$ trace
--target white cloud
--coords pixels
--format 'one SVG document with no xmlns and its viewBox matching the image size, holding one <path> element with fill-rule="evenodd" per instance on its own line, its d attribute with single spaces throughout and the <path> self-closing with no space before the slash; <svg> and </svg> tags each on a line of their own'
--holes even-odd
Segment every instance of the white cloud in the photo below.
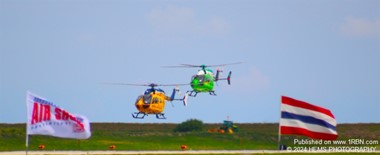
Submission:
<svg viewBox="0 0 380 155">
<path fill-rule="evenodd" d="M 341 26 L 341 31 L 344 35 L 356 37 L 380 37 L 380 19 L 376 19 L 372 20 L 356 18 L 352 17 L 347 17 L 344 22 Z"/>
<path fill-rule="evenodd" d="M 218 36 L 227 34 L 229 30 L 229 25 L 227 21 L 220 17 L 201 17 L 207 19 L 203 21 L 198 17 L 193 9 L 185 7 L 171 6 L 161 8 L 156 8 L 151 11 L 147 14 L 147 19 L 153 28 L 161 33 L 166 34 L 199 35 L 214 36 Z"/>
</svg>

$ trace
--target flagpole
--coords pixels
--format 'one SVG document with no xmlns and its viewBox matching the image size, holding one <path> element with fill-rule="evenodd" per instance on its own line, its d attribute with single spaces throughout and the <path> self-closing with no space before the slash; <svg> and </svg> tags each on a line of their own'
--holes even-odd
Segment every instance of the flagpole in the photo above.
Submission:
<svg viewBox="0 0 380 155">
<path fill-rule="evenodd" d="M 26 134 L 26 155 L 28 155 L 29 145 L 29 136 L 30 135 Z"/>
<path fill-rule="evenodd" d="M 280 124 L 279 122 L 279 127 L 278 140 L 278 148 L 281 149 L 281 129 Z"/>
<path fill-rule="evenodd" d="M 280 111 L 279 109 L 280 113 L 279 118 L 278 133 L 278 149 L 282 149 L 280 148 L 281 146 L 281 125 L 280 127 L 281 123 L 281 109 L 282 101 L 282 97 L 281 95 L 280 107 Z"/>
<path fill-rule="evenodd" d="M 26 155 L 28 155 L 29 145 L 29 138 L 28 129 L 29 125 L 28 127 L 29 114 L 28 109 L 29 111 L 29 100 L 28 102 L 30 92 L 28 91 L 27 90 L 26 97 L 26 113 L 27 117 L 26 124 Z"/>
</svg>

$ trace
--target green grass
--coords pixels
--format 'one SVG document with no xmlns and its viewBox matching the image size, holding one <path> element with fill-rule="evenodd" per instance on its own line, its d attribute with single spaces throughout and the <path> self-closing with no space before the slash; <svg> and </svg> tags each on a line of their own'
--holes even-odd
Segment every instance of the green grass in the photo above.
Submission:
<svg viewBox="0 0 380 155">
<path fill-rule="evenodd" d="M 30 150 L 38 150 L 38 145 L 43 144 L 46 146 L 45 150 L 108 150 L 109 145 L 116 145 L 116 150 L 179 150 L 182 144 L 188 145 L 189 149 L 196 150 L 255 150 L 268 149 L 273 150 L 277 149 L 278 128 L 278 124 L 237 124 L 240 131 L 236 133 L 232 134 L 208 133 L 207 130 L 213 128 L 218 128 L 222 124 L 205 124 L 203 131 L 199 132 L 181 133 L 172 132 L 177 124 L 142 124 L 120 123 L 92 123 L 92 137 L 86 140 L 81 140 L 57 138 L 49 136 L 31 135 L 29 146 Z M 25 150 L 25 124 L 0 124 L 0 151 L 4 151 Z M 338 127 L 339 139 L 342 140 L 357 138 L 368 140 L 376 140 L 380 141 L 380 124 L 340 124 Z M 305 137 L 295 136 L 284 136 L 282 138 L 282 142 L 290 147 L 298 146 L 293 144 L 294 138 L 305 139 Z M 380 144 L 370 146 L 380 149 Z"/>
</svg>

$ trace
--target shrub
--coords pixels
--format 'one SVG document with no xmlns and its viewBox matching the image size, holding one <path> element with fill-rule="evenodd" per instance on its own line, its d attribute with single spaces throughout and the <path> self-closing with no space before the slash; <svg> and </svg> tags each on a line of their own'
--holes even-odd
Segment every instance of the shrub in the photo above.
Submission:
<svg viewBox="0 0 380 155">
<path fill-rule="evenodd" d="M 199 120 L 195 119 L 190 119 L 186 121 L 181 123 L 182 124 L 178 124 L 174 130 L 176 132 L 185 132 L 198 131 L 202 131 L 203 127 L 203 122 Z"/>
</svg>

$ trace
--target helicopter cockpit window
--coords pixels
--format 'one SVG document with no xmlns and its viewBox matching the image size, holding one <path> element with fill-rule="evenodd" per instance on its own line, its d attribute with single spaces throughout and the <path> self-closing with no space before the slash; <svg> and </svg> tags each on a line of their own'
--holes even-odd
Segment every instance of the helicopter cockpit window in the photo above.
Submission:
<svg viewBox="0 0 380 155">
<path fill-rule="evenodd" d="M 192 76 L 191 80 L 192 80 L 196 79 L 194 78 L 198 76 L 195 75 L 193 76 Z"/>
<path fill-rule="evenodd" d="M 137 97 L 136 102 L 137 102 L 144 96 L 142 95 L 141 95 Z"/>
<path fill-rule="evenodd" d="M 199 81 L 199 82 L 203 82 L 204 80 L 204 75 L 197 75 L 197 77 Z"/>
<path fill-rule="evenodd" d="M 152 98 L 151 97 L 149 94 L 145 94 L 147 95 L 143 95 L 143 98 L 144 104 L 150 104 Z"/>
<path fill-rule="evenodd" d="M 153 103 L 154 104 L 158 103 L 159 99 L 158 101 L 158 98 L 154 97 L 153 100 L 152 104 Z"/>
<path fill-rule="evenodd" d="M 160 97 L 159 99 L 159 103 L 163 103 L 163 101 Z"/>
<path fill-rule="evenodd" d="M 205 82 L 210 82 L 211 80 L 212 79 L 208 76 L 205 76 L 204 81 Z"/>
</svg>

